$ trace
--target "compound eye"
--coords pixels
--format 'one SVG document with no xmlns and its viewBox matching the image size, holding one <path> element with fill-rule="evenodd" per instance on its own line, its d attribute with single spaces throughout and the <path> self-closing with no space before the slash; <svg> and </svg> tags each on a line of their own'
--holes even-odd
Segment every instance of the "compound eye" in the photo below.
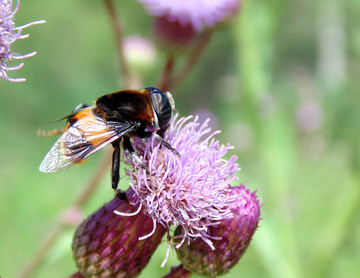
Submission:
<svg viewBox="0 0 360 278">
<path fill-rule="evenodd" d="M 150 93 L 152 104 L 152 106 L 156 114 L 158 122 L 158 128 L 161 129 L 169 125 L 172 115 L 172 106 L 170 101 L 166 95 L 160 90 L 155 88 L 151 88 Z"/>
</svg>

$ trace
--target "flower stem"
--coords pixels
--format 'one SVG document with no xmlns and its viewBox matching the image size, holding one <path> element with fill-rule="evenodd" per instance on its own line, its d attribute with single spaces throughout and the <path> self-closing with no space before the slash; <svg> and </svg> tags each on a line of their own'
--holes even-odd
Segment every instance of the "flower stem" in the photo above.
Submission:
<svg viewBox="0 0 360 278">
<path fill-rule="evenodd" d="M 37 267 L 41 264 L 46 255 L 54 244 L 61 233 L 63 229 L 62 223 L 58 223 L 56 227 L 48 234 L 40 247 L 34 256 L 22 270 L 20 273 L 17 277 L 20 278 L 26 278 L 32 276 L 32 274 L 36 271 Z"/>
<path fill-rule="evenodd" d="M 112 0 L 104 0 L 105 4 L 106 7 L 109 14 L 116 41 L 117 51 L 118 53 L 119 65 L 121 69 L 124 82 L 124 87 L 126 88 L 130 88 L 132 83 L 132 80 L 129 67 L 127 62 L 125 56 L 123 49 L 123 26 L 120 20 L 118 19 L 113 2 Z"/>
<path fill-rule="evenodd" d="M 213 29 L 208 29 L 210 30 L 205 31 L 199 39 L 193 50 L 189 53 L 187 60 L 182 68 L 174 77 L 171 81 L 170 85 L 172 89 L 176 87 L 182 82 L 184 81 L 184 80 L 193 68 L 199 59 L 205 48 L 208 44 L 211 38 L 213 33 Z"/>
<path fill-rule="evenodd" d="M 68 277 L 70 278 L 86 278 L 79 272 L 77 272 L 72 275 Z"/>
<path fill-rule="evenodd" d="M 42 244 L 35 254 L 28 263 L 22 270 L 17 277 L 20 278 L 26 278 L 31 276 L 36 271 L 37 267 L 41 264 L 53 245 L 61 234 L 65 230 L 70 226 L 65 223 L 59 222 L 49 234 L 45 238 Z M 72 207 L 74 207 L 81 210 L 89 199 L 103 177 L 106 172 L 106 170 L 109 166 L 111 161 L 111 152 L 108 152 L 105 156 L 102 162 L 95 173 L 88 182 L 84 190 L 77 199 Z"/>
<path fill-rule="evenodd" d="M 96 172 L 95 173 L 88 182 L 86 186 L 85 185 L 85 189 L 75 202 L 74 206 L 77 207 L 82 208 L 86 203 L 92 195 L 99 184 L 100 180 L 102 179 L 106 172 L 106 169 L 110 167 L 111 161 L 112 150 L 109 150 L 98 167 Z"/>
<path fill-rule="evenodd" d="M 181 278 L 186 278 L 191 277 L 192 273 L 186 269 L 184 268 L 182 264 L 178 265 L 180 266 L 172 267 L 170 272 L 165 276 L 162 278 L 174 278 L 172 277 Z"/>
<path fill-rule="evenodd" d="M 170 85 L 175 62 L 173 55 L 169 54 L 167 61 L 166 61 L 164 69 L 159 83 L 158 88 L 163 91 L 166 91 L 170 89 Z"/>
</svg>

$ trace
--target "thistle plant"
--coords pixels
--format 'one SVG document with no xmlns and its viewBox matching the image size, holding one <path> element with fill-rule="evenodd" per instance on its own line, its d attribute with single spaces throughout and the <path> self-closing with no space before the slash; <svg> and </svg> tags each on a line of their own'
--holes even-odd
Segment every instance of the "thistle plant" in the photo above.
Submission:
<svg viewBox="0 0 360 278">
<path fill-rule="evenodd" d="M 114 277 L 134 277 L 143 269 L 165 234 L 167 234 L 168 251 L 170 246 L 177 252 L 178 257 L 186 271 L 212 277 L 225 273 L 236 264 L 248 246 L 260 219 L 260 203 L 255 194 L 246 190 L 245 186 L 231 187 L 230 184 L 238 178 L 234 175 L 239 169 L 235 154 L 228 161 L 224 157 L 232 147 L 228 145 L 222 145 L 213 137 L 219 132 L 212 132 L 206 123 L 199 123 L 196 117 L 179 118 L 176 114 L 164 138 L 180 153 L 180 157 L 162 145 L 156 138 L 134 139 L 134 147 L 149 171 L 145 170 L 141 164 L 126 153 L 124 159 L 127 165 L 126 174 L 130 180 L 129 203 L 114 199 L 85 220 L 76 231 L 73 243 L 74 258 L 81 273 L 86 277 L 105 277 L 110 274 Z M 166 263 L 168 253 L 162 265 Z"/>
<path fill-rule="evenodd" d="M 22 82 L 26 80 L 25 78 L 12 78 L 7 75 L 7 71 L 18 70 L 24 66 L 23 62 L 15 66 L 11 66 L 13 60 L 19 60 L 31 57 L 37 53 L 34 51 L 23 55 L 16 53 L 11 50 L 11 46 L 15 41 L 29 37 L 29 34 L 22 34 L 23 30 L 28 27 L 39 24 L 45 23 L 44 20 L 33 21 L 27 24 L 20 26 L 15 27 L 15 15 L 19 9 L 20 1 L 18 0 L 14 9 L 12 0 L 0 0 L 0 78 L 13 82 Z"/>
<path fill-rule="evenodd" d="M 260 220 L 260 200 L 243 185 L 234 187 L 233 183 L 238 179 L 237 174 L 240 169 L 237 160 L 237 156 L 228 154 L 234 149 L 230 144 L 224 145 L 215 138 L 219 131 L 212 131 L 207 122 L 200 122 L 197 116 L 181 117 L 176 113 L 164 135 L 164 140 L 176 149 L 177 153 L 164 146 L 156 136 L 144 139 L 132 137 L 132 144 L 139 160 L 125 152 L 122 156 L 126 166 L 124 179 L 128 180 L 127 200 L 112 199 L 89 216 L 77 227 L 72 243 L 73 257 L 79 271 L 71 277 L 136 277 L 147 265 L 156 249 L 162 241 L 166 241 L 168 249 L 161 267 L 166 264 L 171 248 L 182 264 L 173 268 L 166 277 L 189 277 L 194 273 L 211 277 L 224 274 L 237 263 L 249 245 Z M 208 1 L 164 1 L 139 0 L 150 15 L 154 16 L 153 30 L 157 44 L 168 54 L 158 86 L 162 90 L 171 89 L 181 84 L 194 67 L 218 26 L 230 19 L 239 11 L 240 1 L 236 0 Z M 10 51 L 10 44 L 18 39 L 25 38 L 20 32 L 25 28 L 45 21 L 35 21 L 21 27 L 14 27 L 13 17 L 18 9 L 18 4 L 13 11 L 11 1 L 1 1 L 0 77 L 12 81 L 22 81 L 26 79 L 12 79 L 7 76 L 7 70 L 20 68 L 23 64 L 11 68 L 7 65 L 14 59 L 34 56 L 35 52 L 24 55 L 18 55 Z M 114 30 L 124 85 L 127 89 L 137 87 L 141 80 L 140 76 L 132 73 L 126 55 L 135 49 L 126 49 L 127 41 L 123 37 L 123 26 L 116 13 L 112 0 L 104 0 Z M 87 189 L 73 207 L 79 210 L 90 196 L 109 163 L 102 164 L 98 171 L 90 181 Z M 174 67 L 175 63 L 182 54 L 186 60 L 176 73 Z M 25 269 L 23 277 L 28 277 L 30 272 Z M 35 256 L 35 263 L 42 260 Z"/>
<path fill-rule="evenodd" d="M 211 38 L 214 31 L 223 23 L 228 21 L 236 15 L 240 8 L 240 0 L 226 0 L 212 1 L 202 0 L 198 1 L 186 0 L 176 0 L 172 1 L 166 0 L 137 0 L 143 4 L 147 12 L 154 17 L 153 26 L 153 36 L 157 45 L 165 51 L 168 56 L 160 82 L 160 89 L 167 90 L 175 87 L 182 83 L 197 62 Z M 186 60 L 182 68 L 174 73 L 175 64 L 183 54 Z"/>
<path fill-rule="evenodd" d="M 134 139 L 134 146 L 150 172 L 150 176 L 136 161 L 132 161 L 131 156 L 126 156 L 126 162 L 130 167 L 126 171 L 130 178 L 130 186 L 137 192 L 139 203 L 145 207 L 148 214 L 153 220 L 155 226 L 160 224 L 168 229 L 172 226 L 181 225 L 183 230 L 182 240 L 179 245 L 180 247 L 185 240 L 189 241 L 195 238 L 200 238 L 204 241 L 214 250 L 213 244 L 208 234 L 208 228 L 216 224 L 223 219 L 228 219 L 233 216 L 229 205 L 235 200 L 227 193 L 230 191 L 229 184 L 238 178 L 234 175 L 239 169 L 235 154 L 227 161 L 224 157 L 232 147 L 222 145 L 213 137 L 217 132 L 213 132 L 207 127 L 207 122 L 200 124 L 197 118 L 193 119 L 191 117 L 178 119 L 176 114 L 164 139 L 171 144 L 182 155 L 179 157 L 165 148 L 154 138 L 144 141 L 140 139 Z"/>
<path fill-rule="evenodd" d="M 152 228 L 152 219 L 145 214 L 140 208 L 136 218 L 131 217 L 129 213 L 134 209 L 134 206 L 118 198 L 114 198 L 90 216 L 78 227 L 73 240 L 73 244 L 74 260 L 82 275 L 86 277 L 136 277 L 146 265 L 159 244 L 166 230 L 164 227 L 160 226 L 154 232 L 152 237 L 146 240 L 140 240 L 141 237 L 151 232 Z M 130 203 L 136 202 L 137 197 L 133 190 L 129 189 L 127 193 Z M 115 209 L 129 214 L 124 216 L 119 216 L 113 213 Z"/>
<path fill-rule="evenodd" d="M 228 192 L 229 199 L 235 198 L 233 202 L 228 205 L 234 215 L 228 219 L 222 219 L 219 224 L 209 227 L 209 235 L 219 240 L 213 240 L 214 246 L 214 250 L 198 238 L 189 242 L 189 244 L 183 244 L 180 248 L 176 250 L 178 259 L 180 260 L 184 267 L 194 273 L 205 276 L 214 277 L 225 274 L 237 263 L 248 247 L 253 235 L 257 228 L 260 218 L 260 201 L 257 197 L 255 192 L 251 193 L 244 185 L 232 187 Z M 184 232 L 182 226 L 178 226 L 175 232 L 176 235 L 181 236 Z"/>
<path fill-rule="evenodd" d="M 207 28 L 212 28 L 229 18 L 235 15 L 239 8 L 240 4 L 240 0 L 223 0 L 215 1 L 201 0 L 197 1 L 187 0 L 176 0 L 172 1 L 164 0 L 139 0 L 146 8 L 150 14 L 156 17 L 163 17 L 172 22 L 176 21 L 180 23 L 180 25 L 185 26 L 189 24 L 196 32 L 200 32 Z"/>
</svg>

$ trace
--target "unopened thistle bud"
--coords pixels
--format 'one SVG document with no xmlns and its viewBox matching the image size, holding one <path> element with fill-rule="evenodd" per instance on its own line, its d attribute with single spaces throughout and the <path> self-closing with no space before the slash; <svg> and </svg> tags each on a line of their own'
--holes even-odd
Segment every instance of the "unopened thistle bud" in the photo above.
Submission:
<svg viewBox="0 0 360 278">
<path fill-rule="evenodd" d="M 145 37 L 134 35 L 132 36 L 129 36 L 124 39 L 123 46 L 124 53 L 130 66 L 137 72 L 143 72 L 149 69 L 153 69 L 153 64 L 156 57 L 156 53 L 155 48 L 153 44 L 150 40 Z"/>
<path fill-rule="evenodd" d="M 252 193 L 243 186 L 232 187 L 229 196 L 236 197 L 236 201 L 232 205 L 233 218 L 222 220 L 219 225 L 209 228 L 209 235 L 214 238 L 219 238 L 213 241 L 214 251 L 205 243 L 200 239 L 194 239 L 187 243 L 183 244 L 180 248 L 176 250 L 178 259 L 180 260 L 184 267 L 193 273 L 210 277 L 215 277 L 224 274 L 237 263 L 246 250 L 254 233 L 257 228 L 260 217 L 260 205 L 255 192 Z M 175 230 L 175 236 L 179 236 L 183 233 L 181 225 Z"/>
<path fill-rule="evenodd" d="M 116 198 L 106 204 L 85 220 L 77 229 L 74 237 L 72 246 L 74 259 L 81 274 L 85 277 L 136 277 L 146 265 L 159 244 L 166 231 L 165 227 L 158 225 L 155 231 L 154 223 L 151 218 L 143 214 L 143 210 L 135 211 L 139 208 L 130 205 L 136 202 L 136 197 L 130 188 L 127 192 L 130 204 Z M 128 212 L 129 216 L 120 216 L 114 213 L 114 211 L 120 211 L 124 214 Z M 143 239 L 151 233 L 151 237 Z M 133 212 L 137 216 L 130 216 Z"/>
</svg>

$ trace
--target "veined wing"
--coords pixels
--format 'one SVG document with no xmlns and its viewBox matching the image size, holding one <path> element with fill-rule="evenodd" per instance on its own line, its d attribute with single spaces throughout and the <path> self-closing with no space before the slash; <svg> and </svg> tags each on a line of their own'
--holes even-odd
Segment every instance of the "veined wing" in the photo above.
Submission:
<svg viewBox="0 0 360 278">
<path fill-rule="evenodd" d="M 88 111 L 83 111 L 88 115 L 78 117 L 77 121 L 68 127 L 46 155 L 39 168 L 40 171 L 49 173 L 52 172 L 56 172 L 68 168 L 73 165 L 82 162 L 92 154 L 124 135 L 135 130 L 137 124 L 129 122 L 120 123 L 118 122 L 107 122 L 100 118 L 95 116 Z"/>
</svg>

